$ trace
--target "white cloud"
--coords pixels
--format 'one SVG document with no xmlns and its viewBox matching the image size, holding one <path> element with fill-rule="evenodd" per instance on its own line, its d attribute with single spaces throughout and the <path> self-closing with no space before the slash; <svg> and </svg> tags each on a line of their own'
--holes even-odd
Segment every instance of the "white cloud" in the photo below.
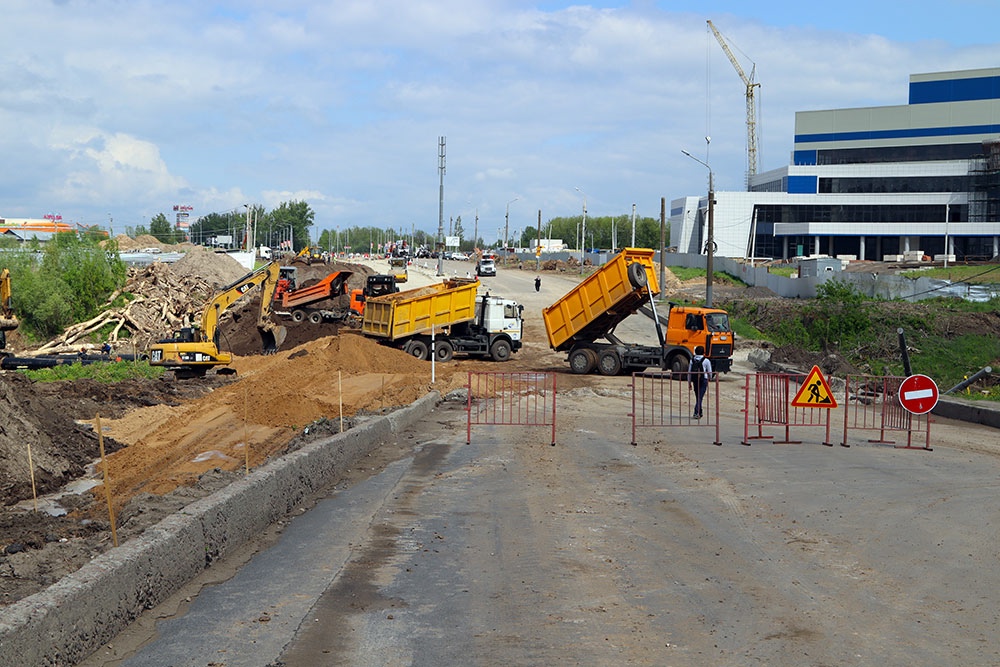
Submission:
<svg viewBox="0 0 1000 667">
<path fill-rule="evenodd" d="M 0 215 L 59 212 L 68 217 L 141 221 L 178 203 L 194 204 L 197 216 L 258 201 L 269 207 L 294 198 L 309 201 L 322 225 L 381 224 L 436 229 L 438 210 L 437 136 L 447 136 L 446 214 L 477 201 L 485 229 L 504 216 L 504 203 L 519 192 L 518 215 L 575 215 L 580 207 L 574 186 L 588 191 L 588 208 L 594 215 L 621 213 L 637 202 L 641 212 L 658 215 L 659 199 L 703 191 L 704 171 L 681 154 L 682 147 L 700 156 L 706 134 L 712 134 L 711 159 L 720 189 L 742 187 L 746 160 L 744 86 L 707 28 L 701 3 L 670 3 L 688 13 L 660 11 L 652 2 L 605 10 L 578 3 L 546 10 L 521 0 L 384 0 L 284 0 L 179 0 L 170 3 L 7 0 L 0 28 L 0 90 L 0 168 Z M 879 34 L 899 24 L 869 15 L 865 24 L 828 31 L 797 24 L 779 15 L 731 3 L 730 14 L 719 13 L 712 20 L 756 68 L 760 91 L 761 170 L 788 163 L 795 110 L 906 103 L 909 73 L 998 65 L 1000 50 L 993 42 L 963 47 L 941 41 L 910 42 Z M 978 24 L 989 24 L 997 12 L 978 7 Z"/>
</svg>

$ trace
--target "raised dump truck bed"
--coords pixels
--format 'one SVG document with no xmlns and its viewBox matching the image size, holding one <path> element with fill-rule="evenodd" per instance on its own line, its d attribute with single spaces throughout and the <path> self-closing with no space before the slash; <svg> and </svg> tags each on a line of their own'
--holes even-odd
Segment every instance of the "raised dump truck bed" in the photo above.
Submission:
<svg viewBox="0 0 1000 667">
<path fill-rule="evenodd" d="M 550 348 L 565 352 L 572 372 L 582 374 L 597 370 L 606 376 L 653 367 L 685 372 L 697 347 L 701 345 L 716 371 L 730 370 L 733 341 L 727 314 L 723 310 L 692 307 L 671 307 L 667 317 L 657 315 L 652 297 L 659 289 L 651 249 L 626 248 L 542 312 Z M 639 310 L 654 320 L 659 346 L 622 342 L 613 333 L 618 324 Z"/>
<path fill-rule="evenodd" d="M 595 341 L 603 337 L 622 321 L 650 301 L 650 289 L 654 294 L 659 290 L 653 262 L 654 250 L 648 249 L 626 248 L 550 306 L 544 309 L 542 313 L 550 347 L 557 351 L 568 351 L 578 343 Z"/>
</svg>

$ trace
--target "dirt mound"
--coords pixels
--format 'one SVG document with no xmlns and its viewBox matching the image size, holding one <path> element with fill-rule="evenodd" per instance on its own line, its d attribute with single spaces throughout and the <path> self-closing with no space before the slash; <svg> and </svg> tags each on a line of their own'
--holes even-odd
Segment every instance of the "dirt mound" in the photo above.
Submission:
<svg viewBox="0 0 1000 667">
<path fill-rule="evenodd" d="M 260 309 L 260 293 L 254 292 L 232 307 L 220 320 L 220 348 L 240 356 L 263 355 L 263 342 L 257 327 Z M 270 320 L 285 329 L 285 339 L 279 348 L 287 350 L 317 339 L 337 335 L 343 330 L 349 328 L 345 324 L 332 322 L 316 324 L 306 321 L 295 323 L 289 318 L 273 313 Z M 305 287 L 318 282 L 334 271 L 346 271 L 352 274 L 347 282 L 348 291 L 363 288 L 368 275 L 375 273 L 370 267 L 351 263 L 331 263 L 333 264 L 296 265 L 296 287 Z M 312 304 L 311 308 L 323 309 L 344 308 L 347 304 L 341 299 L 327 300 Z"/>
<path fill-rule="evenodd" d="M 186 276 L 195 278 L 207 282 L 217 290 L 236 281 L 247 273 L 247 269 L 231 256 L 225 253 L 217 253 L 199 246 L 192 246 L 190 250 L 179 260 L 169 265 L 171 271 L 176 277 Z"/>
<path fill-rule="evenodd" d="M 31 457 L 35 488 L 41 493 L 52 491 L 83 475 L 86 466 L 98 456 L 98 439 L 92 431 L 76 424 L 61 397 L 34 391 L 32 381 L 20 374 L 12 373 L 0 375 L 0 484 L 0 501 L 7 505 L 32 496 L 32 478 L 28 463 Z M 113 451 L 122 447 L 109 438 L 105 443 L 106 449 Z"/>
</svg>

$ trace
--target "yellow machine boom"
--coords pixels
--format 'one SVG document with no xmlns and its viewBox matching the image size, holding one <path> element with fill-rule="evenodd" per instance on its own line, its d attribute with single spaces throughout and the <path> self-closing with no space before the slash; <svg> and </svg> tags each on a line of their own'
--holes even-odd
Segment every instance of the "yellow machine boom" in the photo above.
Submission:
<svg viewBox="0 0 1000 667">
<path fill-rule="evenodd" d="M 218 350 L 218 325 L 221 315 L 252 289 L 259 287 L 261 304 L 257 325 L 262 341 L 264 354 L 274 352 L 283 341 L 286 333 L 284 328 L 276 325 L 270 321 L 273 298 L 277 286 L 280 269 L 279 262 L 270 262 L 265 266 L 250 273 L 223 289 L 208 303 L 202 314 L 200 326 L 183 328 L 171 338 L 160 341 L 149 348 L 150 364 L 163 366 L 173 369 L 179 377 L 190 377 L 205 374 L 210 367 L 231 364 L 232 354 Z"/>
<path fill-rule="evenodd" d="M 0 350 L 6 347 L 6 337 L 5 332 L 18 328 L 19 323 L 13 311 L 10 272 L 5 268 L 0 271 Z"/>
</svg>

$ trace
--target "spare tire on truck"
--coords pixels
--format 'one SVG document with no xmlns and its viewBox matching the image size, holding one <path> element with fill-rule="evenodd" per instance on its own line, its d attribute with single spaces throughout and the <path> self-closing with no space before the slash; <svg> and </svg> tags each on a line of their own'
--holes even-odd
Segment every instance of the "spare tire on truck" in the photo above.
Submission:
<svg viewBox="0 0 1000 667">
<path fill-rule="evenodd" d="M 628 279 L 631 285 L 636 288 L 642 288 L 647 286 L 648 282 L 648 278 L 645 266 L 637 262 L 635 262 L 628 265 L 627 272 Z"/>
</svg>

